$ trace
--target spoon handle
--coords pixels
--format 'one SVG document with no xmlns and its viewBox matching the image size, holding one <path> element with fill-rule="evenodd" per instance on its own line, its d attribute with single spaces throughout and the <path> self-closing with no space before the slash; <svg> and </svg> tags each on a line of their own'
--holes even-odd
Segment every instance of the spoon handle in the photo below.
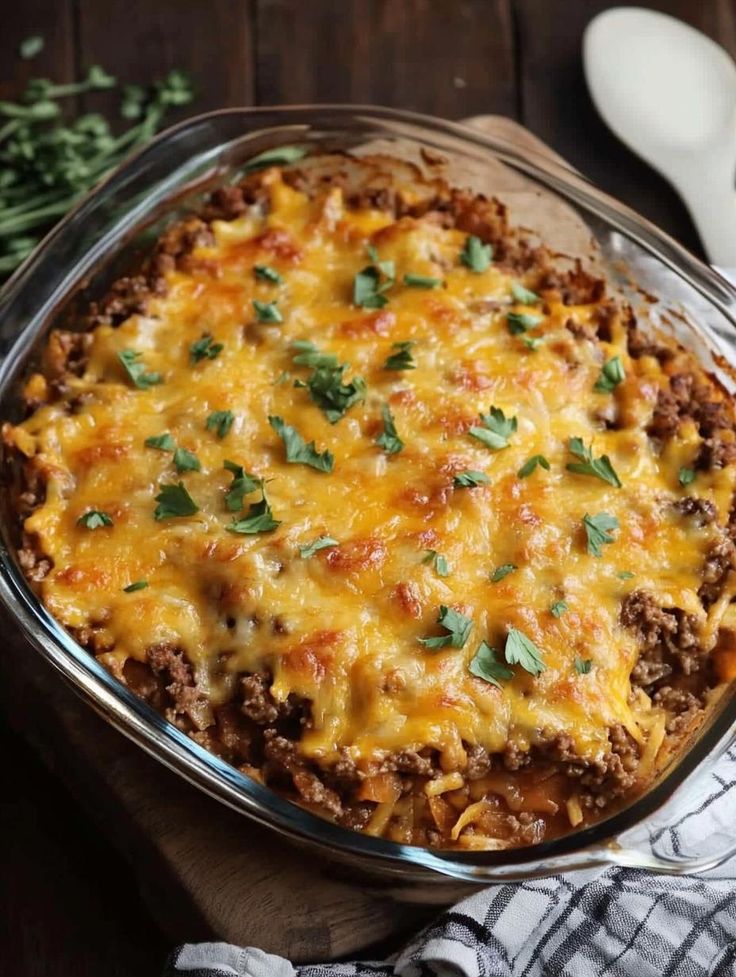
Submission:
<svg viewBox="0 0 736 977">
<path fill-rule="evenodd" d="M 722 150 L 679 161 L 672 181 L 683 198 L 691 214 L 710 262 L 723 267 L 736 268 L 736 188 L 734 184 L 736 165 L 736 153 L 730 145 Z"/>
</svg>

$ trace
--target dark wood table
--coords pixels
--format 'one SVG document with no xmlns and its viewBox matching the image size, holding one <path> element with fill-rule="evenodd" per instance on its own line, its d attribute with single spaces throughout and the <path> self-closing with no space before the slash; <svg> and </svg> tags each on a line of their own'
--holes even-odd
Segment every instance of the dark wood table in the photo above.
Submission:
<svg viewBox="0 0 736 977">
<path fill-rule="evenodd" d="M 667 184 L 617 142 L 598 119 L 584 85 L 579 44 L 587 21 L 613 4 L 599 0 L 16 0 L 5 0 L 0 35 L 0 98 L 16 97 L 30 77 L 43 76 L 67 82 L 96 62 L 125 83 L 144 83 L 177 66 L 192 74 L 198 93 L 191 112 L 236 105 L 320 102 L 378 103 L 454 118 L 490 112 L 515 117 L 600 186 L 646 215 L 695 251 L 701 250 L 687 211 Z M 169 947 L 142 907 L 130 868 L 76 804 L 59 778 L 29 749 L 19 731 L 0 724 L 4 775 L 0 783 L 0 823 L 4 845 L 0 873 L 0 977 L 119 977 L 157 975 Z M 732 0 L 662 0 L 643 4 L 676 15 L 712 36 L 736 57 L 736 3 Z M 46 44 L 39 58 L 24 62 L 17 57 L 19 43 L 30 34 L 43 34 Z M 87 110 L 111 110 L 116 102 L 111 94 L 95 94 L 77 107 Z M 44 703 L 28 702 L 28 723 Z"/>
</svg>

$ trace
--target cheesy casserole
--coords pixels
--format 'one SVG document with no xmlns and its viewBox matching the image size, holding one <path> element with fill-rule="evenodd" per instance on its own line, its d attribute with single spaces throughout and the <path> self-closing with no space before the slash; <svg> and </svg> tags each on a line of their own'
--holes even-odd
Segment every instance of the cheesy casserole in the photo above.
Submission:
<svg viewBox="0 0 736 977">
<path fill-rule="evenodd" d="M 736 674 L 732 505 L 736 483 L 736 436 L 732 401 L 686 351 L 639 328 L 634 312 L 577 263 L 565 262 L 509 224 L 503 204 L 420 177 L 410 166 L 379 157 L 358 160 L 333 156 L 262 168 L 214 194 L 202 213 L 171 226 L 140 273 L 119 281 L 75 331 L 54 331 L 25 387 L 28 418 L 3 432 L 19 473 L 15 502 L 23 526 L 18 558 L 48 610 L 117 677 L 205 747 L 314 812 L 357 830 L 408 844 L 495 850 L 533 844 L 590 823 L 642 791 L 701 719 L 716 688 Z"/>
</svg>

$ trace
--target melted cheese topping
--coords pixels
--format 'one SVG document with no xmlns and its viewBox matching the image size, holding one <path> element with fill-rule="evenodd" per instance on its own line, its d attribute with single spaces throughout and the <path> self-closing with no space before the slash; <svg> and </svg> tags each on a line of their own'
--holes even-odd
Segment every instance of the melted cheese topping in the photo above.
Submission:
<svg viewBox="0 0 736 977">
<path fill-rule="evenodd" d="M 511 275 L 500 265 L 476 274 L 459 260 L 467 236 L 456 230 L 375 210 L 347 210 L 339 188 L 316 200 L 285 185 L 276 169 L 266 177 L 271 200 L 265 217 L 255 208 L 239 219 L 213 223 L 214 244 L 196 247 L 186 268 L 166 273 L 167 292 L 117 328 L 97 326 L 83 378 L 70 378 L 68 395 L 39 409 L 15 431 L 18 446 L 41 459 L 49 478 L 46 500 L 25 523 L 54 565 L 40 586 L 46 606 L 68 628 L 94 627 L 107 665 L 145 658 L 149 645 L 171 641 L 183 650 L 214 705 L 229 697 L 229 674 L 270 671 L 277 701 L 295 693 L 312 701 L 312 721 L 299 746 L 306 755 L 327 764 L 344 748 L 365 763 L 404 748 L 436 747 L 446 770 L 463 768 L 463 741 L 497 752 L 511 744 L 525 750 L 550 731 L 570 735 L 576 752 L 590 759 L 609 751 L 608 728 L 621 723 L 641 745 L 661 723 L 644 693 L 632 697 L 629 676 L 638 656 L 635 640 L 619 623 L 620 603 L 630 589 L 646 589 L 664 607 L 681 607 L 707 625 L 698 593 L 704 557 L 717 532 L 674 513 L 678 466 L 692 464 L 698 432 L 685 430 L 656 455 L 644 430 L 664 378 L 654 358 L 628 359 L 622 323 L 612 320 L 610 342 L 580 341 L 564 326 L 568 317 L 587 324 L 596 308 L 565 306 L 550 292 L 541 305 L 524 306 L 513 300 Z M 312 371 L 293 364 L 292 342 L 306 339 L 350 365 L 345 377 L 365 377 L 366 397 L 332 425 L 302 386 Z M 278 529 L 244 537 L 229 533 L 227 458 L 265 480 Z M 472 675 L 467 668 L 482 639 L 501 652 L 509 626 L 522 630 L 540 649 L 546 669 L 536 678 L 518 666 L 500 688 Z M 367 265 L 366 244 L 395 264 L 396 280 L 384 309 L 371 311 L 352 305 L 353 276 Z M 286 462 L 284 444 L 268 423 L 275 414 L 336 458 L 331 474 Z M 623 487 L 566 471 L 571 436 L 610 458 Z M 436 622 L 439 606 L 451 605 L 473 620 L 472 633 L 463 648 L 427 649 L 418 639 L 442 633 Z M 466 432 L 493 405 L 519 420 L 508 447 L 494 452 Z M 155 521 L 154 511 L 160 486 L 180 479 L 200 508 L 194 516 Z M 734 490 L 734 471 L 730 468 L 699 474 L 695 491 L 715 502 L 723 522 Z M 604 512 L 616 517 L 620 525 L 598 559 L 587 551 L 582 517 Z M 202 470 L 176 474 L 171 453 L 144 446 L 145 439 L 165 432 L 198 457 Z M 138 350 L 147 370 L 160 372 L 164 382 L 142 391 L 129 382 L 117 356 L 122 350 Z M 533 334 L 543 341 L 532 351 L 507 326 L 508 311 L 545 314 Z M 593 392 L 603 362 L 620 355 L 627 376 L 612 394 Z M 388 403 L 405 448 L 391 456 L 375 444 Z M 393 343 L 411 339 L 416 369 L 398 372 L 383 369 Z M 207 332 L 224 347 L 219 356 L 192 364 L 189 346 Z M 453 485 L 453 474 L 467 469 L 485 472 L 490 483 L 466 490 Z M 205 426 L 210 412 L 230 410 L 236 420 L 224 438 Z M 284 323 L 259 324 L 253 301 L 276 302 Z M 110 514 L 114 525 L 91 530 L 77 523 L 90 508 Z M 431 290 L 404 286 L 405 273 L 439 277 L 444 286 Z M 301 559 L 298 547 L 329 534 L 340 544 Z M 520 479 L 517 471 L 534 454 L 543 454 L 551 466 Z M 614 397 L 621 424 L 609 431 L 597 417 Z M 443 578 L 425 558 L 429 548 L 445 556 L 451 571 Z M 266 263 L 281 274 L 281 284 L 259 280 L 252 269 Z M 491 572 L 509 562 L 518 568 L 496 584 Z M 575 659 L 592 660 L 588 674 L 578 674 Z M 148 588 L 126 594 L 122 588 L 144 579 Z M 569 609 L 558 619 L 549 610 L 559 600 Z"/>
</svg>

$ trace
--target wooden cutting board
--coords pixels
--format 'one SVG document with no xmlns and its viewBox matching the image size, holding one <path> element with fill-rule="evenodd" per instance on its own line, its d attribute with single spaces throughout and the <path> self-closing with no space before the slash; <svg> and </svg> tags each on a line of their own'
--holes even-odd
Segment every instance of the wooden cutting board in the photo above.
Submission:
<svg viewBox="0 0 736 977">
<path fill-rule="evenodd" d="M 319 858 L 291 848 L 286 842 L 189 786 L 101 720 L 21 638 L 6 619 L 2 634 L 12 636 L 0 656 L 0 703 L 11 725 L 22 734 L 66 783 L 107 837 L 135 869 L 149 910 L 174 943 L 216 938 L 240 944 L 249 944 L 301 961 L 333 960 L 377 948 L 384 953 L 438 910 L 400 904 L 330 876 L 328 867 Z M 508 118 L 482 115 L 468 121 L 487 133 L 533 151 L 555 155 L 528 131 Z"/>
</svg>

